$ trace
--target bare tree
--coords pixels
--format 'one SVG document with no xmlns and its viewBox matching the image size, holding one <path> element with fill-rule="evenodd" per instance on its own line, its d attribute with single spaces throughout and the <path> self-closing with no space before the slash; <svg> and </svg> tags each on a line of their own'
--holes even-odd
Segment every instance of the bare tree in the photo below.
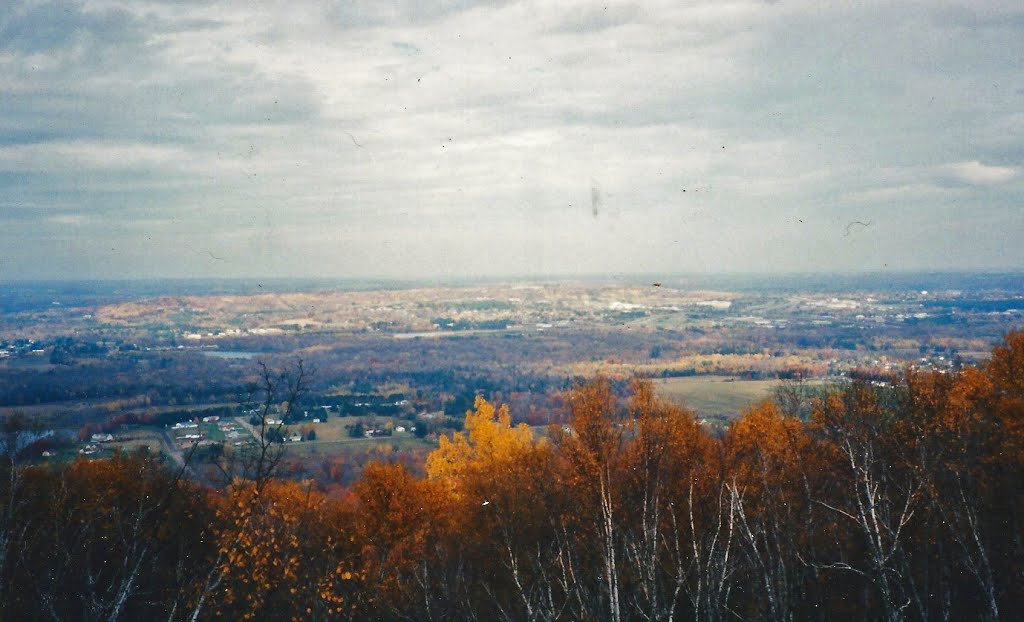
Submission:
<svg viewBox="0 0 1024 622">
<path fill-rule="evenodd" d="M 4 419 L 0 427 L 0 469 L 2 493 L 0 512 L 0 610 L 6 607 L 8 591 L 7 587 L 8 567 L 12 558 L 11 551 L 16 542 L 20 542 L 32 527 L 30 522 L 21 517 L 18 511 L 21 501 L 21 493 L 24 466 L 22 459 L 26 449 L 34 436 L 26 420 L 19 412 Z"/>
<path fill-rule="evenodd" d="M 243 447 L 239 455 L 226 456 L 218 463 L 230 486 L 252 482 L 253 486 L 243 519 L 235 522 L 235 527 L 218 550 L 204 578 L 187 619 L 196 622 L 208 604 L 211 597 L 224 580 L 224 555 L 238 546 L 243 534 L 261 512 L 261 496 L 267 484 L 271 482 L 285 453 L 285 447 L 281 441 L 287 430 L 284 422 L 289 419 L 302 396 L 308 391 L 311 376 L 302 359 L 298 358 L 293 365 L 275 370 L 259 359 L 256 378 L 247 388 L 244 406 L 258 421 L 253 425 L 254 439 L 252 443 Z M 236 476 L 242 479 L 236 483 Z"/>
<path fill-rule="evenodd" d="M 695 485 L 691 483 L 686 503 L 688 512 L 690 543 L 692 550 L 688 580 L 684 586 L 693 607 L 695 620 L 707 620 L 712 621 L 738 617 L 729 605 L 733 584 L 733 575 L 736 565 L 733 540 L 737 529 L 737 506 L 732 498 L 727 484 L 722 481 L 713 497 L 701 500 L 699 496 L 695 496 Z"/>
<path fill-rule="evenodd" d="M 245 396 L 240 400 L 243 410 L 250 415 L 249 428 L 253 436 L 252 443 L 228 449 L 217 457 L 216 464 L 230 487 L 237 480 L 255 482 L 258 494 L 272 478 L 285 454 L 284 440 L 288 432 L 287 426 L 299 402 L 308 390 L 312 375 L 300 357 L 292 364 L 275 370 L 262 360 L 257 361 L 258 368 L 255 378 L 247 386 Z"/>
</svg>

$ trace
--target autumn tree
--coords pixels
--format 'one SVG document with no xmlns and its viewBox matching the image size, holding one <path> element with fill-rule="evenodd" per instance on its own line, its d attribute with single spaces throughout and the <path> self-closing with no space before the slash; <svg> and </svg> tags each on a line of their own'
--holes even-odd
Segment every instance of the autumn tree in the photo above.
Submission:
<svg viewBox="0 0 1024 622">
<path fill-rule="evenodd" d="M 810 503 L 818 477 L 813 442 L 802 422 L 793 415 L 783 415 L 783 408 L 773 402 L 762 402 L 749 408 L 730 427 L 724 440 L 731 502 L 735 508 L 746 569 L 743 578 L 747 584 L 747 591 L 756 596 L 747 600 L 755 607 L 747 614 L 758 619 L 783 621 L 797 619 L 800 611 L 813 604 L 814 597 L 809 588 L 814 576 L 803 560 L 814 557 L 813 538 L 825 527 L 817 524 L 814 504 Z"/>
<path fill-rule="evenodd" d="M 202 517 L 202 500 L 195 486 L 180 479 L 181 471 L 170 472 L 155 459 L 140 453 L 93 461 L 80 459 L 61 469 L 39 468 L 30 473 L 32 492 L 19 519 L 31 525 L 31 532 L 18 542 L 19 572 L 14 581 L 16 600 L 11 602 L 12 611 L 38 611 L 53 619 L 112 620 L 145 618 L 168 611 L 181 587 L 172 569 L 197 550 L 188 538 L 192 515 Z"/>
<path fill-rule="evenodd" d="M 925 484 L 924 489 L 928 512 L 922 516 L 924 526 L 919 537 L 917 557 L 928 562 L 933 572 L 921 572 L 930 593 L 944 595 L 932 603 L 925 599 L 916 599 L 921 617 L 927 617 L 928 609 L 937 608 L 944 618 L 951 614 L 950 604 L 954 599 L 962 601 L 969 596 L 970 590 L 958 589 L 966 582 L 948 580 L 953 576 L 971 577 L 982 595 L 983 607 L 978 609 L 993 621 L 1000 617 L 991 557 L 991 531 L 983 509 L 990 504 L 995 482 L 989 464 L 997 443 L 996 431 L 983 406 L 991 389 L 989 379 L 980 370 L 969 368 L 953 374 L 930 372 L 911 372 L 906 376 L 907 406 L 901 423 L 907 430 L 904 442 L 909 445 Z"/>
<path fill-rule="evenodd" d="M 560 503 L 563 496 L 551 446 L 542 438 L 538 440 L 524 423 L 513 427 L 507 405 L 497 408 L 479 396 L 472 411 L 467 412 L 463 432 L 455 432 L 451 438 L 441 437 L 439 448 L 427 457 L 428 476 L 450 490 L 460 523 L 461 536 L 475 560 L 499 560 L 483 567 L 469 563 L 463 576 L 476 587 L 470 596 L 478 601 L 481 609 L 508 620 L 555 620 L 566 609 L 576 581 L 573 575 L 570 544 L 562 529 L 566 508 Z"/>
<path fill-rule="evenodd" d="M 911 370 L 888 386 L 856 381 L 750 407 L 725 430 L 709 431 L 688 410 L 661 399 L 650 382 L 619 383 L 601 379 L 575 386 L 564 398 L 568 416 L 542 433 L 512 423 L 509 409 L 477 397 L 461 431 L 441 437 L 419 478 L 412 455 L 379 448 L 319 465 L 331 487 L 285 479 L 307 472 L 298 461 L 282 462 L 277 446 L 264 442 L 308 384 L 308 374 L 301 365 L 276 371 L 262 365 L 254 390 L 259 440 L 225 467 L 223 485 L 185 481 L 186 467 L 171 470 L 147 454 L 117 454 L 111 459 L 28 466 L 22 449 L 29 438 L 17 420 L 8 422 L 0 464 L 0 619 L 165 619 L 171 622 L 215 619 L 486 620 L 899 620 L 1008 619 L 1024 605 L 1024 590 L 1017 579 L 1024 564 L 1024 425 L 1024 335 L 1014 331 L 998 346 L 988 364 L 941 373 Z"/>
<path fill-rule="evenodd" d="M 1014 568 L 1019 568 L 1024 558 L 1024 445 L 1024 328 L 1007 333 L 1002 343 L 993 348 L 992 357 L 982 369 L 991 383 L 991 389 L 982 406 L 985 420 L 992 439 L 991 450 L 985 460 L 988 473 L 988 485 L 984 488 L 991 496 L 984 506 L 990 528 L 1000 534 L 1003 545 L 996 548 L 1004 592 L 1007 605 L 1002 611 L 1024 608 L 1024 588 L 1019 581 L 1009 580 Z"/>
<path fill-rule="evenodd" d="M 348 616 L 355 608 L 356 556 L 350 513 L 329 502 L 307 484 L 271 480 L 255 495 L 255 482 L 234 487 L 228 495 L 215 500 L 216 520 L 213 531 L 217 548 L 216 589 L 198 594 L 209 599 L 202 611 L 204 616 L 234 619 L 312 620 Z"/>
<path fill-rule="evenodd" d="M 357 572 L 364 586 L 358 606 L 363 616 L 372 614 L 387 618 L 436 620 L 453 619 L 465 596 L 459 591 L 467 585 L 457 577 L 459 549 L 451 538 L 455 533 L 451 521 L 455 519 L 450 507 L 450 491 L 438 481 L 415 479 L 402 464 L 370 463 L 353 489 L 358 503 L 356 540 L 361 544 L 360 563 Z"/>
<path fill-rule="evenodd" d="M 621 542 L 617 527 L 618 513 L 622 509 L 615 488 L 625 436 L 622 424 L 624 414 L 608 380 L 600 378 L 590 383 L 578 386 L 568 393 L 571 433 L 556 433 L 555 438 L 568 470 L 567 479 L 571 489 L 579 493 L 575 500 L 581 517 L 588 521 L 584 528 L 592 534 L 600 571 L 601 603 L 581 603 L 592 611 L 580 617 L 598 617 L 616 622 L 622 620 L 623 610 L 621 596 Z"/>
<path fill-rule="evenodd" d="M 627 439 L 624 444 L 617 486 L 622 508 L 633 508 L 623 519 L 620 531 L 626 567 L 627 603 L 629 609 L 639 612 L 643 618 L 671 620 L 677 616 L 683 593 L 690 594 L 697 618 L 713 602 L 722 602 L 713 593 L 723 594 L 728 576 L 728 560 L 719 544 L 728 538 L 715 539 L 713 525 L 729 511 L 725 505 L 717 503 L 723 481 L 718 473 L 720 462 L 715 443 L 702 432 L 692 412 L 658 398 L 650 381 L 635 381 L 628 409 Z"/>
<path fill-rule="evenodd" d="M 824 567 L 848 572 L 866 578 L 876 587 L 883 618 L 893 621 L 903 620 L 917 590 L 913 577 L 906 572 L 906 548 L 909 528 L 921 506 L 924 482 L 919 471 L 912 467 L 904 445 L 900 444 L 898 412 L 887 408 L 882 398 L 894 396 L 882 394 L 866 383 L 857 381 L 816 402 L 813 422 L 815 431 L 821 435 L 825 450 L 832 454 L 835 494 L 814 499 L 816 503 L 830 510 L 849 529 L 848 533 L 863 547 L 863 559 L 845 558 L 830 560 Z"/>
</svg>

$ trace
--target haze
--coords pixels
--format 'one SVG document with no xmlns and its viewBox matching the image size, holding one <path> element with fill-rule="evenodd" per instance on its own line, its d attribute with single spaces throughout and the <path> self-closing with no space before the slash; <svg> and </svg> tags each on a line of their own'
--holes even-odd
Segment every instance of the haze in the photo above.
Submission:
<svg viewBox="0 0 1024 622">
<path fill-rule="evenodd" d="M 0 16 L 0 278 L 308 277 L 396 278 L 658 272 L 976 270 L 1024 268 L 1022 149 L 1024 130 L 1024 10 L 1019 1 L 883 3 L 828 8 L 818 2 L 446 3 L 437 11 L 414 2 L 167 3 L 112 0 L 82 3 L 14 2 Z"/>
</svg>

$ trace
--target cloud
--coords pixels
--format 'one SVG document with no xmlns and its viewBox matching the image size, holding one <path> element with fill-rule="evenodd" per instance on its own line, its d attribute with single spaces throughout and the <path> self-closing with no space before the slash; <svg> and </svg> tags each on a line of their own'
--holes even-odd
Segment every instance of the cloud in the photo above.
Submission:
<svg viewBox="0 0 1024 622">
<path fill-rule="evenodd" d="M 16 3 L 0 19 L 0 49 L 30 54 L 61 48 L 69 48 L 100 40 L 124 40 L 134 38 L 132 18 L 128 12 L 120 9 L 88 10 L 74 3 L 58 2 Z"/>
<path fill-rule="evenodd" d="M 601 3 L 581 3 L 569 10 L 560 23 L 556 26 L 556 30 L 560 30 L 568 32 L 596 32 L 624 25 L 634 20 L 640 13 L 639 5 L 632 3 L 617 3 L 603 2 Z"/>
<path fill-rule="evenodd" d="M 929 183 L 913 183 L 903 185 L 882 187 L 853 193 L 849 197 L 851 201 L 870 204 L 876 204 L 880 203 L 887 204 L 926 199 L 936 199 L 948 197 L 958 194 L 957 189 L 939 186 Z"/>
<path fill-rule="evenodd" d="M 74 140 L 70 141 L 48 141 L 0 147 L 0 161 L 8 170 L 43 171 L 59 168 L 68 169 L 93 169 L 108 171 L 141 168 L 158 169 L 165 173 L 165 168 L 183 165 L 189 161 L 190 153 L 181 147 L 156 145 L 142 142 L 124 143 Z"/>
<path fill-rule="evenodd" d="M 404 54 L 409 55 L 414 55 L 419 53 L 420 49 L 416 46 L 410 43 L 400 41 L 392 42 L 392 46 L 399 51 Z"/>
<path fill-rule="evenodd" d="M 51 223 L 59 225 L 81 225 L 85 220 L 83 216 L 76 214 L 62 214 L 47 217 L 46 220 Z"/>
<path fill-rule="evenodd" d="M 0 236 L 14 270 L 33 276 L 104 276 L 73 272 L 102 269 L 121 275 L 393 275 L 479 273 L 479 239 L 496 250 L 486 269 L 501 273 L 712 269 L 872 269 L 881 261 L 948 268 L 935 246 L 957 248 L 956 259 L 978 265 L 1024 266 L 1024 249 L 978 241 L 1024 233 L 1015 211 L 1022 197 L 1019 98 L 1024 86 L 1016 52 L 1024 32 L 1019 3 L 895 5 L 876 3 L 824 7 L 812 2 L 499 2 L 269 3 L 263 4 L 98 0 L 87 4 L 18 2 L 0 17 L 0 214 L 17 216 Z M 872 221 L 872 245 L 841 236 L 850 219 Z M 73 245 L 59 240 L 75 217 L 91 238 Z M 179 250 L 186 245 L 233 259 L 211 265 Z M 956 227 L 935 231 L 927 226 L 937 212 Z M 591 190 L 600 187 L 600 218 L 593 219 Z M 35 261 L 40 254 L 69 255 L 50 263 Z M 903 230 L 929 232 L 905 242 Z"/>
<path fill-rule="evenodd" d="M 941 171 L 953 179 L 974 185 L 989 185 L 1006 183 L 1017 177 L 1019 171 L 1016 167 L 1006 166 L 992 166 L 983 164 L 976 160 L 952 163 L 941 167 Z"/>
</svg>

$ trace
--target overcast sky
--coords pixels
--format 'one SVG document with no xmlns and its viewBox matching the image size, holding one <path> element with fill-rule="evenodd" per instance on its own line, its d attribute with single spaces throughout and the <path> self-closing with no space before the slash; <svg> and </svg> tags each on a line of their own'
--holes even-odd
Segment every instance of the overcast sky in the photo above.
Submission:
<svg viewBox="0 0 1024 622">
<path fill-rule="evenodd" d="M 0 13 L 0 278 L 283 277 L 435 277 L 749 271 L 1024 269 L 1024 3 L 859 2 L 828 8 L 822 2 L 441 2 L 356 2 L 204 3 L 116 1 L 13 3 Z"/>
</svg>

